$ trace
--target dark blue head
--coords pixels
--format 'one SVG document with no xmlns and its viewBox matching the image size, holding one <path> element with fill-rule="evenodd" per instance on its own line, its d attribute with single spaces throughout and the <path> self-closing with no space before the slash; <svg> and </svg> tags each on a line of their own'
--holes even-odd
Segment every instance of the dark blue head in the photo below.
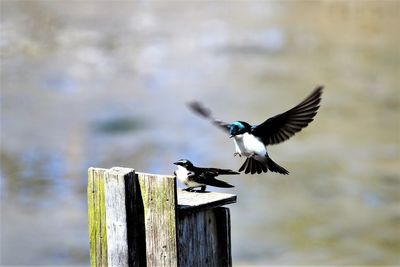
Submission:
<svg viewBox="0 0 400 267">
<path fill-rule="evenodd" d="M 246 133 L 251 131 L 251 125 L 248 124 L 248 123 L 241 121 L 236 121 L 231 124 L 230 125 L 230 132 L 231 136 L 229 137 L 234 137 L 234 136 Z"/>
<path fill-rule="evenodd" d="M 173 163 L 173 164 L 187 168 L 192 168 L 193 166 L 193 165 L 189 160 L 185 159 L 182 159 L 178 160 L 179 161 Z"/>
</svg>

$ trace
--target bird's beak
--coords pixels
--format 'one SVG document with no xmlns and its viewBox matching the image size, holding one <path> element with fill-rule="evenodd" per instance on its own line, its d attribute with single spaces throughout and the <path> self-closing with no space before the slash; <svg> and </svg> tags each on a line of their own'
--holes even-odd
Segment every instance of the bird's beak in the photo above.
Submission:
<svg viewBox="0 0 400 267">
<path fill-rule="evenodd" d="M 230 135 L 230 137 L 229 138 L 235 137 L 233 136 L 235 135 Z"/>
<path fill-rule="evenodd" d="M 178 162 L 175 162 L 172 164 L 177 165 L 178 165 Z"/>
</svg>

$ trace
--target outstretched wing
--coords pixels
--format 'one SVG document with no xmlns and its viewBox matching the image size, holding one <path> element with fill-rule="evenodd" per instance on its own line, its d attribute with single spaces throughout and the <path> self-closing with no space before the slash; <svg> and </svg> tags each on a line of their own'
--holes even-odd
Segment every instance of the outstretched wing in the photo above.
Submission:
<svg viewBox="0 0 400 267">
<path fill-rule="evenodd" d="M 263 123 L 252 128 L 252 134 L 261 138 L 265 145 L 271 145 L 280 143 L 288 139 L 308 125 L 317 113 L 321 99 L 323 87 L 319 86 L 304 100 L 296 106 L 289 110 L 268 119 Z"/>
<path fill-rule="evenodd" d="M 208 119 L 214 124 L 220 127 L 226 131 L 229 132 L 230 128 L 230 124 L 228 123 L 223 122 L 212 117 L 211 112 L 210 110 L 206 108 L 200 103 L 196 101 L 194 101 L 189 103 L 188 104 L 188 105 L 191 109 L 193 111 L 197 114 Z"/>
</svg>

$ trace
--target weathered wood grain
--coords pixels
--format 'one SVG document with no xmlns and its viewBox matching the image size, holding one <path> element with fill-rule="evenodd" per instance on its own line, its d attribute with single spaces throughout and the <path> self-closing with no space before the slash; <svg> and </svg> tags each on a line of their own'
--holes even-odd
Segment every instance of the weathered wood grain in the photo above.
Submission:
<svg viewBox="0 0 400 267">
<path fill-rule="evenodd" d="M 177 191 L 178 206 L 179 212 L 183 212 L 192 211 L 191 212 L 204 209 L 208 209 L 217 207 L 222 206 L 227 204 L 236 203 L 237 197 L 236 195 L 216 192 L 189 192 L 179 189 Z"/>
<path fill-rule="evenodd" d="M 232 266 L 231 243 L 231 231 L 230 210 L 224 207 L 214 208 L 215 221 L 217 221 L 216 226 L 218 245 L 218 252 L 219 256 L 218 259 L 221 266 Z"/>
<path fill-rule="evenodd" d="M 105 180 L 104 185 L 105 199 L 106 215 L 107 251 L 108 266 L 122 266 L 120 267 L 128 266 L 129 258 L 128 251 L 127 216 L 126 212 L 125 177 L 129 175 L 134 176 L 134 171 L 131 169 L 115 167 L 106 171 L 104 176 Z"/>
<path fill-rule="evenodd" d="M 107 266 L 107 246 L 106 227 L 105 223 L 106 219 L 105 200 L 104 187 L 104 176 L 106 169 L 94 168 L 89 168 L 88 173 L 88 186 L 87 190 L 88 198 L 88 211 L 89 229 L 90 251 L 90 262 L 92 267 L 103 266 Z"/>
<path fill-rule="evenodd" d="M 178 249 L 179 267 L 194 266 L 232 266 L 231 253 L 230 224 L 230 216 L 229 209 L 221 207 L 217 208 L 209 209 L 186 213 L 179 217 L 178 228 Z"/>
<path fill-rule="evenodd" d="M 115 167 L 109 170 L 94 168 L 89 168 L 88 191 L 88 204 L 90 247 L 91 266 L 146 266 L 146 241 L 144 225 L 144 216 L 143 201 L 141 195 L 139 183 L 133 169 L 125 168 Z"/>
<path fill-rule="evenodd" d="M 142 173 L 137 173 L 139 181 L 143 202 L 145 223 L 146 243 L 147 266 L 178 266 L 177 247 L 177 233 L 176 229 L 177 219 L 176 208 L 177 204 L 176 185 L 176 181 L 175 177 L 171 176 L 154 175 Z"/>
</svg>

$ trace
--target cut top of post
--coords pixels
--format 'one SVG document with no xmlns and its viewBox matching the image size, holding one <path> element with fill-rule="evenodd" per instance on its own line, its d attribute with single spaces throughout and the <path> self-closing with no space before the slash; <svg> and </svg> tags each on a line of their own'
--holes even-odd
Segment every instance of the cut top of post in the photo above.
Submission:
<svg viewBox="0 0 400 267">
<path fill-rule="evenodd" d="M 207 209 L 214 208 L 229 204 L 236 203 L 237 199 L 237 196 L 233 194 L 214 192 L 204 191 L 206 192 L 188 192 L 178 188 L 176 189 L 177 197 L 177 210 L 183 212 L 190 212 Z M 157 176 L 172 179 L 177 179 L 173 176 L 167 175 L 159 175 Z M 155 176 L 154 174 L 150 174 L 139 172 L 135 172 L 139 175 L 151 176 Z"/>
<path fill-rule="evenodd" d="M 177 189 L 178 207 L 178 211 L 188 212 L 218 207 L 232 203 L 236 203 L 237 196 L 233 194 L 222 193 L 216 192 L 188 192 L 181 189 Z"/>
</svg>

